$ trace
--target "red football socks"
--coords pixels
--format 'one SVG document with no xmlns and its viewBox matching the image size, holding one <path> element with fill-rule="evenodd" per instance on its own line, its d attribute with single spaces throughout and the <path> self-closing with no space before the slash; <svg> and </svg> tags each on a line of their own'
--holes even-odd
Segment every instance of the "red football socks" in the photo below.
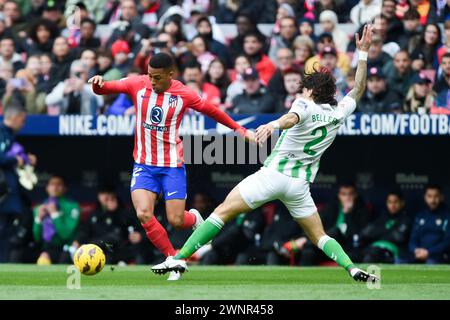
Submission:
<svg viewBox="0 0 450 320">
<path fill-rule="evenodd" d="M 184 217 L 182 229 L 186 229 L 192 227 L 196 222 L 196 218 L 195 214 L 188 211 L 184 211 Z"/>
<path fill-rule="evenodd" d="M 156 218 L 155 216 L 151 216 L 153 217 L 146 223 L 142 225 L 146 232 L 148 239 L 166 256 L 174 256 L 176 253 L 169 239 L 166 231 Z"/>
</svg>

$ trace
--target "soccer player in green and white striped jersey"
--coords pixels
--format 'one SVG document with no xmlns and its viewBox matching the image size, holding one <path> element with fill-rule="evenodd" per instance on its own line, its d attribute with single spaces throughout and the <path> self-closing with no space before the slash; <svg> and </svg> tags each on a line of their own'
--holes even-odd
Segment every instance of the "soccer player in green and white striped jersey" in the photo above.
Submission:
<svg viewBox="0 0 450 320">
<path fill-rule="evenodd" d="M 279 129 L 283 131 L 274 149 L 260 170 L 243 180 L 232 190 L 223 203 L 218 206 L 205 222 L 198 227 L 175 257 L 168 257 L 166 261 L 151 268 L 154 273 L 163 274 L 169 271 L 184 272 L 187 268 L 185 260 L 202 246 L 210 241 L 221 229 L 223 225 L 241 213 L 250 211 L 272 200 L 280 200 L 303 229 L 310 240 L 322 250 L 325 254 L 347 270 L 351 277 L 357 281 L 370 282 L 378 281 L 378 278 L 356 267 L 336 240 L 326 235 L 319 215 L 309 190 L 309 184 L 313 182 L 319 167 L 320 158 L 335 139 L 338 129 L 355 109 L 357 100 L 362 96 L 366 85 L 367 65 L 367 52 L 371 44 L 372 25 L 365 25 L 361 39 L 356 33 L 356 42 L 359 53 L 359 60 L 355 77 L 355 86 L 338 104 L 335 99 L 336 81 L 330 71 L 322 70 L 305 76 L 301 83 L 302 97 L 295 100 L 289 112 L 277 120 L 259 127 L 256 131 L 255 141 L 262 145 L 274 131 Z"/>
</svg>

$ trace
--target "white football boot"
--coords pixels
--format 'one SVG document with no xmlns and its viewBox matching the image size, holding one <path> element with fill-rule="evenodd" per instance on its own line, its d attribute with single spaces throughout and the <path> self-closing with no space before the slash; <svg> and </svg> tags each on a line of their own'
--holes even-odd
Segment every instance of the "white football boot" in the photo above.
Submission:
<svg viewBox="0 0 450 320">
<path fill-rule="evenodd" d="M 194 214 L 196 217 L 196 221 L 192 228 L 195 231 L 204 221 L 203 217 L 201 215 L 198 210 L 194 209 L 190 209 L 189 212 Z"/>
<path fill-rule="evenodd" d="M 168 272 L 176 271 L 180 274 L 188 270 L 186 261 L 184 260 L 178 259 L 174 259 L 174 257 L 170 256 L 168 256 L 165 261 L 152 267 L 151 269 L 154 273 L 162 275 Z"/>
<path fill-rule="evenodd" d="M 167 280 L 168 281 L 177 281 L 182 279 L 182 274 L 180 272 L 176 271 L 171 271 L 169 274 L 169 276 Z"/>
</svg>

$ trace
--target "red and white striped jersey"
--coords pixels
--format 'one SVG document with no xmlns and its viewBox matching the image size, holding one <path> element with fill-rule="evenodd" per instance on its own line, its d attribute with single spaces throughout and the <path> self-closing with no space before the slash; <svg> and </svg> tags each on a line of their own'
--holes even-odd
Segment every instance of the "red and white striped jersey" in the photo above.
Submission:
<svg viewBox="0 0 450 320">
<path fill-rule="evenodd" d="M 162 93 L 156 93 L 152 88 L 149 77 L 145 75 L 122 78 L 121 80 L 105 82 L 101 88 L 97 85 L 93 85 L 94 92 L 98 94 L 125 93 L 130 96 L 134 104 L 136 112 L 136 121 L 133 156 L 136 163 L 162 167 L 180 167 L 184 164 L 182 143 L 178 131 L 184 113 L 187 107 L 205 114 L 234 130 L 242 128 L 225 113 L 210 103 L 202 99 L 195 91 L 176 80 L 172 80 L 171 87 Z"/>
</svg>

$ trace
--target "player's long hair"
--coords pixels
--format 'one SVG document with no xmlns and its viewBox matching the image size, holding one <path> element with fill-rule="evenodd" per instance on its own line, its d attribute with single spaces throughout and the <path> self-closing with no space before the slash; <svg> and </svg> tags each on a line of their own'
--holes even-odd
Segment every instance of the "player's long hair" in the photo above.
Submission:
<svg viewBox="0 0 450 320">
<path fill-rule="evenodd" d="M 305 73 L 303 78 L 300 84 L 300 92 L 304 88 L 312 90 L 312 98 L 316 104 L 324 104 L 337 105 L 337 102 L 335 98 L 336 92 L 336 81 L 334 77 L 331 72 L 327 68 L 323 68 L 317 69 L 314 65 L 312 73 Z"/>
</svg>

